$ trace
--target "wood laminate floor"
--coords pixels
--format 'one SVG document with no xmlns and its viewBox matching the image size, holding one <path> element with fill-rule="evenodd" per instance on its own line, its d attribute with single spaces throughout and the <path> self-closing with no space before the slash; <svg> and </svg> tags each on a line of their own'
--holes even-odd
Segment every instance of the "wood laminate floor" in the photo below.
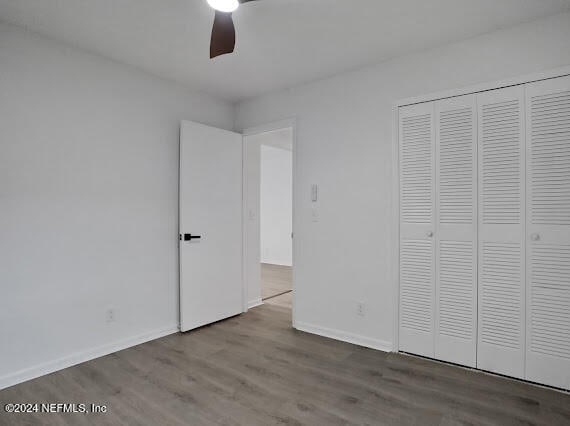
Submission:
<svg viewBox="0 0 570 426">
<path fill-rule="evenodd" d="M 291 291 L 281 295 L 267 299 L 263 302 L 266 304 L 279 306 L 284 307 L 290 309 L 292 309 L 292 293 Z"/>
<path fill-rule="evenodd" d="M 247 426 L 290 425 L 538 425 L 570 425 L 570 394 L 406 355 L 384 353 L 293 330 L 290 321 L 290 308 L 266 304 L 251 310 L 246 314 L 185 334 L 176 334 L 85 363 L 0 391 L 1 409 L 7 402 L 78 402 L 105 404 L 109 408 L 107 414 L 0 414 L 0 424 L 83 425 L 243 425 Z"/>
<path fill-rule="evenodd" d="M 262 298 L 264 300 L 284 293 L 292 290 L 292 267 L 286 266 L 267 264 L 261 263 L 261 276 Z"/>
</svg>

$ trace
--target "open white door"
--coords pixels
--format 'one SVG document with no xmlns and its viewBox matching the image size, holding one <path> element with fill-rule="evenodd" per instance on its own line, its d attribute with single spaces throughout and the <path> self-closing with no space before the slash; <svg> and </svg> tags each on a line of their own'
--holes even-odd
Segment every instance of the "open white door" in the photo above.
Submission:
<svg viewBox="0 0 570 426">
<path fill-rule="evenodd" d="M 242 135 L 192 122 L 184 121 L 181 125 L 180 157 L 180 297 L 181 331 L 186 331 L 236 315 L 243 312 L 242 258 Z"/>
</svg>

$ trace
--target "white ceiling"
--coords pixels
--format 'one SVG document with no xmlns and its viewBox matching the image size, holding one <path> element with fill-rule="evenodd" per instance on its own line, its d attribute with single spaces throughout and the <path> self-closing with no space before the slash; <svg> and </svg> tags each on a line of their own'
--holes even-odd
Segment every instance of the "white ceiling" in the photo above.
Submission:
<svg viewBox="0 0 570 426">
<path fill-rule="evenodd" d="M 418 50 L 437 46 L 570 9 L 570 0 L 262 0 L 242 5 L 234 15 L 237 32 L 236 53 L 209 60 L 209 41 L 213 14 L 205 0 L 0 0 L 0 20 L 24 26 L 41 34 L 143 69 L 152 73 L 228 100 L 235 101 L 329 76 Z"/>
</svg>

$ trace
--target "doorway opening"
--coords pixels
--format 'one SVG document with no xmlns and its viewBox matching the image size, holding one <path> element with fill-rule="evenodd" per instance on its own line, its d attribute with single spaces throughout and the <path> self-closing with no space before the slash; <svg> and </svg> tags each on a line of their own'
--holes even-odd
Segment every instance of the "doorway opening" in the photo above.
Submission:
<svg viewBox="0 0 570 426">
<path fill-rule="evenodd" d="M 291 308 L 292 277 L 292 129 L 284 129 L 265 133 L 260 135 L 260 244 L 261 286 L 262 300 L 266 303 L 283 305 Z"/>
<path fill-rule="evenodd" d="M 245 269 L 248 297 L 248 308 L 253 307 L 262 303 L 291 310 L 293 306 L 293 167 L 294 131 L 292 126 L 247 133 L 244 138 L 244 180 L 246 233 L 245 244 Z"/>
</svg>

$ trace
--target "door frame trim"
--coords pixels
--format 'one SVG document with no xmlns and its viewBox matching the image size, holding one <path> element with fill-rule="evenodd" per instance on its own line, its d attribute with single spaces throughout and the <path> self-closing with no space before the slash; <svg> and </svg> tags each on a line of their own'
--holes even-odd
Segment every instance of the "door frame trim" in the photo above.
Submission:
<svg viewBox="0 0 570 426">
<path fill-rule="evenodd" d="M 296 260 L 299 259 L 299 249 L 298 238 L 296 238 L 296 230 L 300 228 L 297 226 L 299 218 L 295 211 L 298 204 L 298 194 L 301 192 L 296 188 L 299 182 L 298 175 L 297 136 L 297 121 L 296 117 L 291 117 L 248 128 L 242 129 L 242 134 L 244 141 L 242 145 L 243 149 L 243 170 L 242 177 L 243 181 L 242 185 L 243 189 L 243 217 L 247 218 L 246 172 L 247 162 L 245 137 L 252 136 L 288 128 L 292 128 L 292 230 L 293 234 L 292 249 L 292 322 L 294 328 L 296 328 L 296 274 Z M 248 307 L 248 299 L 247 292 L 248 288 L 247 275 L 247 261 L 249 257 L 246 244 L 247 240 L 247 228 L 244 224 L 243 229 L 243 264 L 242 268 L 243 274 L 243 311 L 247 313 Z M 259 210 L 257 215 L 259 218 Z"/>
<path fill-rule="evenodd" d="M 570 75 L 570 66 L 565 66 L 530 74 L 459 88 L 442 91 L 429 94 L 402 99 L 393 103 L 392 112 L 392 185 L 391 234 L 392 241 L 391 260 L 391 279 L 394 291 L 393 297 L 394 303 L 393 330 L 393 352 L 399 352 L 399 321 L 400 307 L 399 303 L 400 285 L 399 269 L 400 263 L 399 255 L 400 249 L 400 183 L 399 174 L 400 170 L 399 163 L 399 107 L 434 101 L 509 87 L 522 85 L 539 81 L 562 77 Z"/>
</svg>

